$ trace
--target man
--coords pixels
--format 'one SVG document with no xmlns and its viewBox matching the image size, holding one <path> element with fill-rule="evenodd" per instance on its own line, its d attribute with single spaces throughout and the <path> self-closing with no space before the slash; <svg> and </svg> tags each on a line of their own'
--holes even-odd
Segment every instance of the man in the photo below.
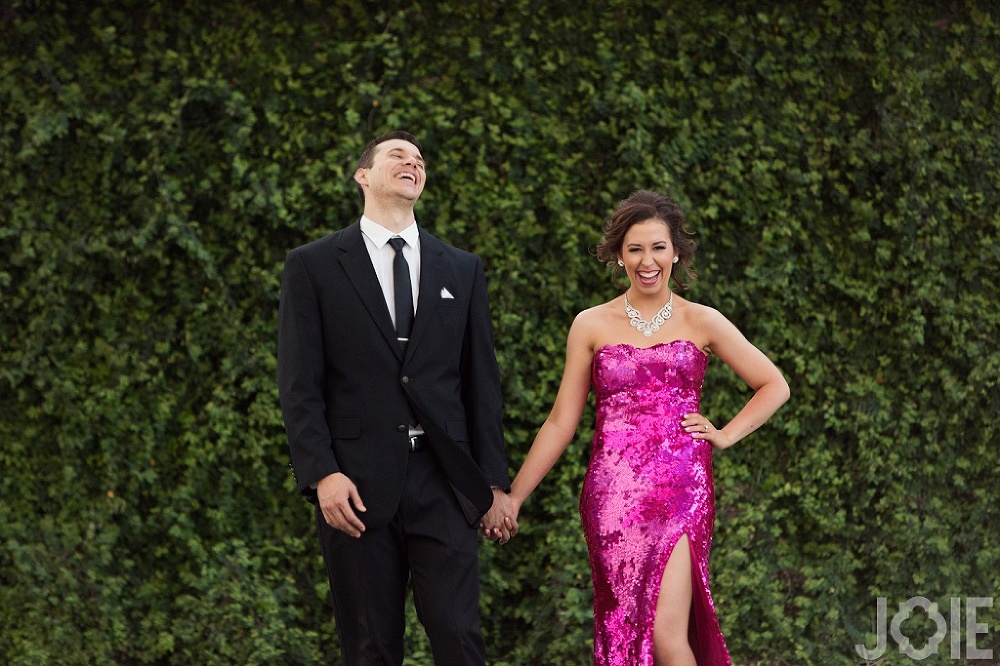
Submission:
<svg viewBox="0 0 1000 666">
<path fill-rule="evenodd" d="M 515 523 L 504 524 L 504 516 L 513 515 L 505 490 L 510 486 L 502 436 L 500 386 L 483 265 L 479 257 L 448 246 L 416 225 L 413 209 L 425 186 L 424 161 L 416 138 L 398 130 L 378 137 L 363 152 L 354 177 L 365 208 L 360 222 L 289 252 L 284 269 L 279 315 L 278 376 L 280 398 L 298 489 L 315 503 L 319 538 L 330 581 L 333 607 L 345 665 L 403 663 L 404 597 L 408 580 L 437 665 L 485 664 L 478 614 L 479 589 L 477 528 L 502 544 L 518 531 Z"/>
</svg>

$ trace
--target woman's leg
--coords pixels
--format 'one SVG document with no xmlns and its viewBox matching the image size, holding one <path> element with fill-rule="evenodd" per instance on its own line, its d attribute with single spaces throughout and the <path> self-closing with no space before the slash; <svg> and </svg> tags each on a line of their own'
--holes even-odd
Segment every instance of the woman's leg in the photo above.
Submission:
<svg viewBox="0 0 1000 666">
<path fill-rule="evenodd" d="M 687 535 L 682 535 L 678 540 L 673 550 L 663 573 L 654 624 L 654 662 L 656 666 L 697 666 L 688 639 L 688 628 L 692 605 L 692 563 L 689 543 Z"/>
</svg>

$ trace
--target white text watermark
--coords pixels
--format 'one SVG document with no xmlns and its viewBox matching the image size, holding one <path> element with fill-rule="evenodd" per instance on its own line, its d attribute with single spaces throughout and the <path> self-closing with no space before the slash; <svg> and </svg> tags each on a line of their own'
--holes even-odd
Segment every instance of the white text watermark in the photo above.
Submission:
<svg viewBox="0 0 1000 666">
<path fill-rule="evenodd" d="M 947 637 L 951 658 L 956 659 L 963 657 L 961 631 L 964 623 L 965 633 L 965 660 L 993 659 L 993 650 L 977 648 L 977 636 L 985 634 L 990 630 L 987 623 L 977 621 L 977 609 L 993 607 L 993 597 L 967 597 L 963 599 L 956 597 L 950 598 L 950 609 L 947 617 L 938 610 L 938 604 L 923 597 L 914 597 L 899 604 L 899 609 L 889 623 L 888 630 L 897 645 L 900 652 L 916 660 L 921 660 L 938 653 Z M 872 650 L 861 644 L 855 644 L 855 650 L 865 660 L 875 660 L 883 656 L 887 647 L 887 633 L 888 609 L 886 597 L 877 597 L 876 644 Z M 936 624 L 936 633 L 927 639 L 922 648 L 916 648 L 902 631 L 902 624 L 913 615 L 915 609 L 924 609 L 928 618 Z"/>
</svg>

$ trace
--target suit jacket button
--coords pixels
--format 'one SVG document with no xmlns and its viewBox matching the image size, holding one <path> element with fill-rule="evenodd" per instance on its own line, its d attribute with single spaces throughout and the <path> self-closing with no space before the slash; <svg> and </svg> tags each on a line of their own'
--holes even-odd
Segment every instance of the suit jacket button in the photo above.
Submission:
<svg viewBox="0 0 1000 666">
<path fill-rule="evenodd" d="M 403 384 L 408 384 L 410 380 L 411 379 L 407 376 L 403 376 L 401 380 Z"/>
<path fill-rule="evenodd" d="M 404 424 L 402 424 L 397 426 L 397 431 L 402 432 L 403 432 L 408 430 L 408 426 Z"/>
</svg>

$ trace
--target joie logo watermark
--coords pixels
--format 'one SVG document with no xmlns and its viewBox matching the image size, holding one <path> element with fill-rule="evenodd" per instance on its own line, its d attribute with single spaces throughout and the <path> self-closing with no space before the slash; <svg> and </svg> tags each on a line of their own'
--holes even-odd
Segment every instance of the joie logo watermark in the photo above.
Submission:
<svg viewBox="0 0 1000 666">
<path fill-rule="evenodd" d="M 922 660 L 938 652 L 947 637 L 951 659 L 984 660 L 993 658 L 993 650 L 977 647 L 977 636 L 985 634 L 990 630 L 987 623 L 977 621 L 977 609 L 993 607 L 993 597 L 969 597 L 963 598 L 951 597 L 948 617 L 939 612 L 937 602 L 933 603 L 924 597 L 914 597 L 899 604 L 899 610 L 893 617 L 888 628 L 900 652 L 916 660 Z M 876 644 L 872 650 L 861 644 L 854 645 L 857 652 L 864 660 L 875 660 L 882 657 L 887 647 L 887 624 L 888 614 L 886 597 L 877 597 L 877 610 Z M 913 616 L 916 609 L 925 610 L 927 618 L 936 625 L 936 633 L 928 638 L 922 648 L 916 648 L 904 633 L 902 627 L 903 623 Z M 964 655 L 961 637 L 963 623 L 965 631 Z"/>
</svg>

